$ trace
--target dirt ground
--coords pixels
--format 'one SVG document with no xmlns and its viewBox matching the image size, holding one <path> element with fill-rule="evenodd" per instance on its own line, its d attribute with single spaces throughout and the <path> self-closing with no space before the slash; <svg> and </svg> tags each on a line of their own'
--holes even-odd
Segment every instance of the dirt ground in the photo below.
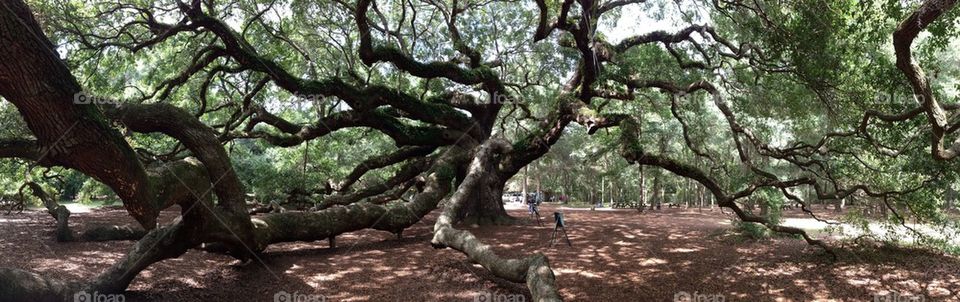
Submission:
<svg viewBox="0 0 960 302">
<path fill-rule="evenodd" d="M 520 210 L 510 213 L 527 221 L 523 225 L 474 228 L 462 225 L 496 248 L 502 256 L 521 256 L 540 251 L 548 256 L 564 298 L 569 301 L 671 301 L 686 294 L 694 300 L 722 301 L 873 301 L 877 298 L 920 298 L 929 301 L 960 301 L 960 259 L 934 253 L 883 248 L 863 250 L 858 253 L 841 252 L 837 262 L 800 240 L 781 238 L 755 242 L 732 235 L 729 217 L 719 212 L 672 209 L 643 213 L 632 210 L 600 211 L 565 209 L 567 229 L 572 245 L 548 245 L 553 231 L 552 217 L 544 217 L 544 227 L 537 226 Z M 331 301 L 517 301 L 527 294 L 526 286 L 498 279 L 480 267 L 469 263 L 461 253 L 450 250 L 434 250 L 429 243 L 435 213 L 405 232 L 403 240 L 384 232 L 366 230 L 337 236 L 337 248 L 329 248 L 327 242 L 277 244 L 270 247 L 259 260 L 243 265 L 225 256 L 194 250 L 181 257 L 157 263 L 139 275 L 125 295 L 126 301 L 277 301 L 281 296 Z M 22 214 L 0 215 L 0 267 L 15 267 L 62 279 L 77 280 L 93 277 L 124 255 L 133 242 L 79 243 L 55 243 L 52 234 L 54 222 L 49 215 L 34 210 Z M 70 224 L 77 229 L 94 224 L 134 223 L 122 210 L 115 209 L 73 214 Z M 550 215 L 555 209 L 546 205 L 540 212 Z M 165 212 L 165 220 L 173 219 L 177 212 Z"/>
</svg>

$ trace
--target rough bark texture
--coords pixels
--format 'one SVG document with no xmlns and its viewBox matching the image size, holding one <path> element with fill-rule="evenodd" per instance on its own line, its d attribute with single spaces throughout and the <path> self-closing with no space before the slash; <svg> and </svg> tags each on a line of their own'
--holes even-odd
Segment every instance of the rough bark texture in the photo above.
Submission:
<svg viewBox="0 0 960 302">
<path fill-rule="evenodd" d="M 501 179 L 496 173 L 487 173 L 477 176 L 484 179 L 481 182 L 485 184 L 477 189 L 471 197 L 463 201 L 462 205 L 457 212 L 457 221 L 468 224 L 487 225 L 511 224 L 516 220 L 507 214 L 503 204 L 502 198 L 506 180 Z"/>
<path fill-rule="evenodd" d="M 72 301 L 72 293 L 78 288 L 76 284 L 72 284 L 64 281 L 48 279 L 38 274 L 17 269 L 5 268 L 0 268 L 0 296 L 5 301 L 26 301 L 49 302 Z"/>
<path fill-rule="evenodd" d="M 949 145 L 945 145 L 945 136 L 957 129 L 949 129 L 947 114 L 944 107 L 937 99 L 926 75 L 921 67 L 913 61 L 912 44 L 921 31 L 957 5 L 957 0 L 930 0 L 924 2 L 911 14 L 901 22 L 893 35 L 893 41 L 896 57 L 896 65 L 909 81 L 915 97 L 917 97 L 930 125 L 931 141 L 931 155 L 938 160 L 950 160 L 960 155 L 960 138 Z"/>
<path fill-rule="evenodd" d="M 94 105 L 76 105 L 73 100 L 82 90 L 63 62 L 58 58 L 56 50 L 46 38 L 26 5 L 20 1 L 4 1 L 0 6 L 0 44 L 4 47 L 0 55 L 0 95 L 16 106 L 29 128 L 36 137 L 44 160 L 54 164 L 76 169 L 106 184 L 116 192 L 132 215 L 147 229 L 156 227 L 156 209 L 148 206 L 152 196 L 146 173 L 135 154 L 118 133 L 106 124 L 99 111 Z"/>
<path fill-rule="evenodd" d="M 439 202 L 451 191 L 455 175 L 453 171 L 455 166 L 466 162 L 462 151 L 451 150 L 443 155 L 427 177 L 426 187 L 409 202 L 397 202 L 384 205 L 378 205 L 367 202 L 358 202 L 344 206 L 338 206 L 315 212 L 292 212 L 268 214 L 261 218 L 254 219 L 257 247 L 261 249 L 272 243 L 296 241 L 311 241 L 327 239 L 342 233 L 369 228 L 387 231 L 396 234 L 419 221 L 425 215 L 436 208 Z"/>
</svg>

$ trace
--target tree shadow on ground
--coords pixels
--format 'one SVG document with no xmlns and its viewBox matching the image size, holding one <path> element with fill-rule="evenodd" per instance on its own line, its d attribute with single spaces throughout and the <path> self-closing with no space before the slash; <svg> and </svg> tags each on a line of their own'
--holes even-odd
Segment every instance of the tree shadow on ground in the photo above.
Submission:
<svg viewBox="0 0 960 302">
<path fill-rule="evenodd" d="M 840 261 L 832 263 L 820 250 L 799 240 L 784 238 L 755 241 L 729 235 L 730 219 L 718 211 L 668 209 L 640 214 L 636 210 L 596 211 L 564 210 L 572 248 L 561 241 L 551 246 L 552 216 L 545 215 L 543 228 L 529 221 L 522 225 L 473 227 L 460 225 L 493 246 L 501 256 L 522 257 L 538 252 L 546 253 L 556 273 L 558 285 L 566 301 L 671 301 L 679 293 L 725 296 L 725 301 L 869 301 L 876 294 L 926 294 L 926 301 L 958 301 L 960 261 L 953 257 L 918 251 L 880 248 L 842 253 Z M 272 301 L 278 292 L 325 297 L 329 301 L 474 301 L 478 295 L 489 294 L 530 296 L 525 285 L 500 279 L 451 249 L 435 250 L 429 244 L 435 212 L 397 238 L 392 234 L 371 229 L 338 235 L 336 248 L 329 248 L 326 241 L 284 243 L 270 246 L 260 259 L 241 265 L 227 256 L 192 250 L 180 258 L 159 262 L 140 274 L 126 293 L 128 301 Z M 52 238 L 53 220 L 42 212 L 0 217 L 2 266 L 22 268 L 65 279 L 92 278 L 125 254 L 133 242 L 83 243 L 55 243 Z M 78 214 L 75 224 L 133 222 L 121 210 Z M 523 210 L 509 212 L 517 218 L 528 219 Z M 556 209 L 546 206 L 540 212 L 551 213 Z M 165 219 L 177 216 L 166 212 Z"/>
</svg>

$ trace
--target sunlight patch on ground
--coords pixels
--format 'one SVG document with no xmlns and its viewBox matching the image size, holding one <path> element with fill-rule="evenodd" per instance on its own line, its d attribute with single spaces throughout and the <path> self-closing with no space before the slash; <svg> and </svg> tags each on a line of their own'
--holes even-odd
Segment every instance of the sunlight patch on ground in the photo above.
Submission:
<svg viewBox="0 0 960 302">
<path fill-rule="evenodd" d="M 889 238 L 908 243 L 912 243 L 915 239 L 912 231 L 903 226 L 897 225 L 885 225 L 880 223 L 870 222 L 866 231 L 849 224 L 841 224 L 839 228 L 842 232 L 830 234 L 835 237 L 844 238 L 854 238 L 864 235 L 868 233 L 879 238 Z M 838 227 L 835 225 L 831 225 L 812 218 L 785 218 L 781 225 L 799 228 L 811 233 L 818 234 L 822 233 L 826 234 L 829 227 Z M 905 224 L 928 237 L 951 241 L 954 245 L 960 245 L 960 230 L 939 230 L 923 224 L 908 224 Z"/>
<path fill-rule="evenodd" d="M 667 264 L 669 262 L 668 261 L 664 259 L 654 258 L 649 258 L 641 261 L 638 263 L 642 266 L 651 266 Z"/>
<path fill-rule="evenodd" d="M 591 278 L 601 278 L 601 276 L 597 274 L 590 272 L 582 271 L 578 273 L 581 276 Z"/>
<path fill-rule="evenodd" d="M 352 267 L 344 269 L 332 274 L 318 274 L 313 276 L 308 279 L 307 283 L 314 287 L 318 286 L 321 282 L 328 281 L 333 281 L 338 279 L 348 274 L 360 272 L 364 269 L 358 267 Z M 284 272 L 284 273 L 289 275 L 299 273 L 294 271 L 295 268 L 301 268 L 297 265 L 293 265 L 296 267 L 291 267 L 291 269 Z"/>
<path fill-rule="evenodd" d="M 622 241 L 618 241 L 613 243 L 615 244 L 613 245 L 624 246 L 631 246 L 636 244 L 632 242 Z"/>
<path fill-rule="evenodd" d="M 703 248 L 674 248 L 667 250 L 668 252 L 675 253 L 686 253 L 695 252 L 703 250 Z"/>
<path fill-rule="evenodd" d="M 807 230 L 820 230 L 825 228 L 829 226 L 828 224 L 811 218 L 784 218 L 782 224 L 782 225 L 787 226 L 795 227 Z"/>
<path fill-rule="evenodd" d="M 82 204 L 76 203 L 64 203 L 63 205 L 72 213 L 87 213 L 91 212 L 91 207 Z"/>
</svg>

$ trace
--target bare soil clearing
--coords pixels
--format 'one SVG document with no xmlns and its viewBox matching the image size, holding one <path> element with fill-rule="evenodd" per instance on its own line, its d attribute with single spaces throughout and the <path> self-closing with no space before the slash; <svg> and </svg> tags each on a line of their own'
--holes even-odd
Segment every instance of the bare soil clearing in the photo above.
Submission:
<svg viewBox="0 0 960 302">
<path fill-rule="evenodd" d="M 874 294 L 894 293 L 924 295 L 927 301 L 960 301 L 960 258 L 921 251 L 907 251 L 882 248 L 865 250 L 856 255 L 842 251 L 840 262 L 832 263 L 819 250 L 799 240 L 780 238 L 757 242 L 730 235 L 730 219 L 717 210 L 707 211 L 668 209 L 640 214 L 633 210 L 598 211 L 565 209 L 572 248 L 561 242 L 551 247 L 548 243 L 553 230 L 551 206 L 543 206 L 544 228 L 531 223 L 524 211 L 509 211 L 527 225 L 472 228 L 463 225 L 487 243 L 495 246 L 500 254 L 518 257 L 541 251 L 549 257 L 563 296 L 567 301 L 672 301 L 678 292 L 724 295 L 726 301 L 872 301 Z M 260 260 L 243 265 L 222 255 L 193 250 L 182 257 L 157 263 L 140 274 L 126 294 L 126 301 L 274 301 L 274 293 L 282 292 L 324 296 L 330 301 L 473 301 L 477 294 L 528 295 L 525 286 L 495 278 L 488 271 L 467 262 L 461 254 L 450 250 L 434 251 L 429 242 L 436 212 L 405 232 L 401 240 L 389 233 L 367 230 L 337 236 L 337 248 L 330 249 L 326 241 L 271 245 Z M 68 280 L 90 279 L 124 255 L 134 242 L 56 243 L 53 238 L 54 220 L 46 213 L 29 210 L 19 215 L 0 215 L 0 267 L 17 267 Z M 94 224 L 134 224 L 121 209 L 102 209 L 71 215 L 71 227 L 82 228 Z M 178 214 L 169 210 L 162 215 L 167 222 Z"/>
</svg>

